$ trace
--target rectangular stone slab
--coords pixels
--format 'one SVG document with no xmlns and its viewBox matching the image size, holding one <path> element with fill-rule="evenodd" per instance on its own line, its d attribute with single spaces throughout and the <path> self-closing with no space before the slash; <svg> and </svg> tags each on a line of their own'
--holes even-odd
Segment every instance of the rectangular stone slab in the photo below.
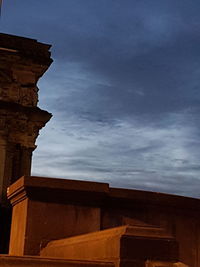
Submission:
<svg viewBox="0 0 200 267">
<path fill-rule="evenodd" d="M 46 247 L 41 250 L 41 256 L 78 259 L 97 260 L 109 260 L 116 262 L 120 260 L 127 261 L 143 261 L 148 260 L 174 261 L 178 260 L 178 246 L 176 241 L 161 228 L 157 228 L 152 226 L 147 227 L 131 226 L 122 226 L 119 227 L 78 236 L 49 242 Z"/>
<path fill-rule="evenodd" d="M 11 201 L 13 207 L 12 220 L 10 243 L 9 254 L 21 256 L 24 255 L 39 255 L 40 246 L 47 241 L 97 231 L 100 229 L 101 214 L 100 209 L 100 203 L 103 201 L 109 190 L 109 186 L 105 183 L 101 183 L 82 181 L 36 177 L 30 177 L 24 176 L 9 187 L 8 192 L 8 197 Z"/>
</svg>

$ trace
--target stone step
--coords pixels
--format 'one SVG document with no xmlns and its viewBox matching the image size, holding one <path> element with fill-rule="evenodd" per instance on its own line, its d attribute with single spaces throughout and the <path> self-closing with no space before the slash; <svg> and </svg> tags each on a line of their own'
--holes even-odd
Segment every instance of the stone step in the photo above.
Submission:
<svg viewBox="0 0 200 267">
<path fill-rule="evenodd" d="M 0 255 L 0 267 L 113 267 L 114 265 L 113 263 L 100 261 L 90 261 L 70 260 L 58 259 L 42 258 L 38 256 L 16 256 L 4 255 Z"/>
<path fill-rule="evenodd" d="M 178 260 L 178 245 L 172 236 L 165 233 L 163 229 L 156 228 L 151 226 L 150 227 L 128 226 L 119 227 L 73 237 L 49 242 L 41 251 L 40 255 L 43 256 L 63 258 L 67 259 L 70 258 L 75 259 L 98 260 L 104 260 L 118 262 L 128 262 L 139 261 L 143 262 L 147 260 L 174 261 L 174 262 Z"/>
</svg>

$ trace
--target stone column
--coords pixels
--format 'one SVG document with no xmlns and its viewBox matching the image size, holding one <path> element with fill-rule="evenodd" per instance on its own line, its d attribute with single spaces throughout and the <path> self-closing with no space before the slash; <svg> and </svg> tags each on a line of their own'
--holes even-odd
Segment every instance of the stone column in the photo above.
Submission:
<svg viewBox="0 0 200 267">
<path fill-rule="evenodd" d="M 30 175 L 31 167 L 32 152 L 36 147 L 35 142 L 41 128 L 45 126 L 45 125 L 51 117 L 51 114 L 46 111 L 42 110 L 37 106 L 38 100 L 38 90 L 37 83 L 40 77 L 43 75 L 50 65 L 52 61 L 49 50 L 50 49 L 50 45 L 40 43 L 35 40 L 11 35 L 4 34 L 0 33 L 0 203 L 2 207 L 7 203 L 6 193 L 7 187 L 23 175 Z"/>
</svg>

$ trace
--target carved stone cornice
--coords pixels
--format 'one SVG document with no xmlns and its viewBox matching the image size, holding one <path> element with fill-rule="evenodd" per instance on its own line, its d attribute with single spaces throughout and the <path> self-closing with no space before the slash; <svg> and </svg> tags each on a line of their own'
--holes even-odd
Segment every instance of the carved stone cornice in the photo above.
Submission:
<svg viewBox="0 0 200 267">
<path fill-rule="evenodd" d="M 15 143 L 28 148 L 35 148 L 35 142 L 41 128 L 48 122 L 52 115 L 46 111 L 42 110 L 37 107 L 32 108 L 24 107 L 20 105 L 13 103 L 7 103 L 0 100 L 0 136 L 4 137 L 8 142 Z"/>
<path fill-rule="evenodd" d="M 12 56 L 16 56 L 25 58 L 27 63 L 27 59 L 31 59 L 34 63 L 38 64 L 47 65 L 49 66 L 52 62 L 52 58 L 51 60 L 50 55 L 49 49 L 51 48 L 51 45 L 38 42 L 34 39 L 26 38 L 18 36 L 10 35 L 2 33 L 0 33 L 0 55 L 2 50 L 3 52 L 4 56 L 6 52 L 11 53 L 12 53 Z"/>
<path fill-rule="evenodd" d="M 52 62 L 51 55 L 49 50 L 51 46 L 46 44 L 40 43 L 33 39 L 26 38 L 10 35 L 0 33 L 0 100 L 10 102 L 14 102 L 20 104 L 24 106 L 37 106 L 38 100 L 38 92 L 37 81 L 44 73 L 48 68 Z"/>
<path fill-rule="evenodd" d="M 0 33 L 0 205 L 4 205 L 7 203 L 6 194 L 6 188 L 20 177 L 24 175 L 30 175 L 31 169 L 32 152 L 36 147 L 35 142 L 40 130 L 50 119 L 52 115 L 46 111 L 42 110 L 37 106 L 38 102 L 38 90 L 37 83 L 39 79 L 45 72 L 52 62 L 50 51 L 50 45 L 40 43 L 33 39 L 26 38 L 10 35 Z"/>
</svg>

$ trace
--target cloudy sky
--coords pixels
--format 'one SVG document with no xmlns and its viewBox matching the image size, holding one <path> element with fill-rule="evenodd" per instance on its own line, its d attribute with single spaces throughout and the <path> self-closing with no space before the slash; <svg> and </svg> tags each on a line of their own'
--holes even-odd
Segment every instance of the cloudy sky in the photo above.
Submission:
<svg viewBox="0 0 200 267">
<path fill-rule="evenodd" d="M 108 182 L 115 187 L 123 187 L 171 193 L 196 197 L 200 197 L 200 67 L 200 0 L 47 0 L 4 0 L 0 25 L 2 32 L 34 38 L 41 42 L 52 44 L 52 55 L 54 62 L 48 71 L 39 82 L 40 92 L 40 107 L 53 113 L 53 118 L 41 132 L 37 141 L 38 149 L 34 152 L 32 173 L 33 175 Z"/>
</svg>

